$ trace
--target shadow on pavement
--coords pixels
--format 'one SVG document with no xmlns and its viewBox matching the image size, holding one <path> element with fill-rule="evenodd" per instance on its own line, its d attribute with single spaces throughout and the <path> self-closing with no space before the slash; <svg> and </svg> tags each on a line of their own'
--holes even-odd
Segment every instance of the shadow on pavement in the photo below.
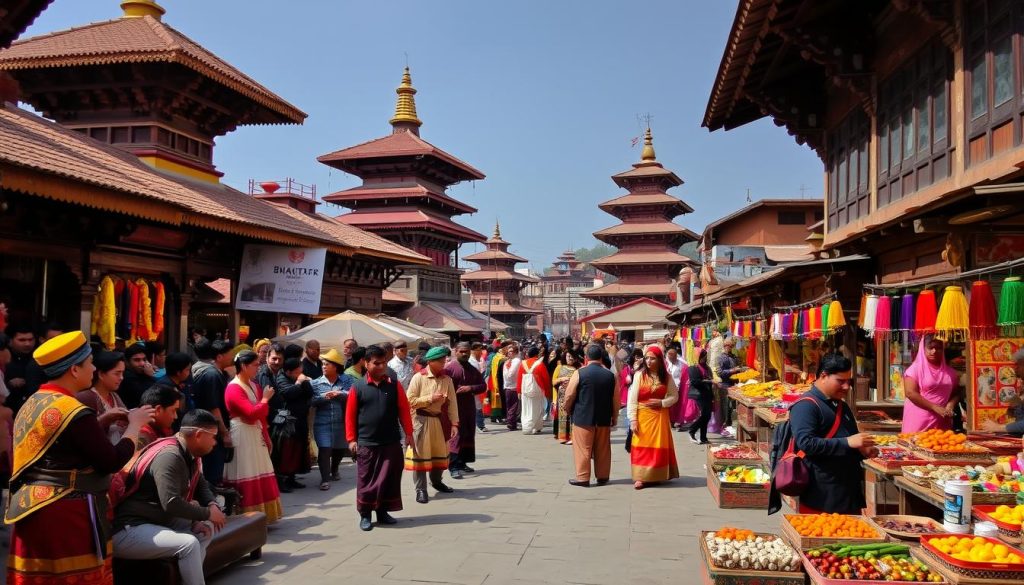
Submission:
<svg viewBox="0 0 1024 585">
<path fill-rule="evenodd" d="M 439 514 L 435 515 L 417 516 L 407 518 L 403 517 L 393 528 L 429 526 L 434 525 L 481 523 L 488 523 L 494 520 L 493 516 L 482 514 Z"/>
<path fill-rule="evenodd" d="M 487 487 L 467 488 L 456 491 L 452 496 L 467 500 L 486 500 L 501 495 L 507 495 L 521 493 L 536 493 L 538 490 L 531 488 L 521 488 L 497 486 L 498 487 Z"/>
<path fill-rule="evenodd" d="M 251 577 L 254 582 L 266 573 L 284 573 L 291 569 L 295 568 L 312 559 L 325 556 L 326 553 L 292 554 L 277 552 L 265 551 L 259 560 L 241 560 L 223 569 L 206 580 L 211 585 L 218 583 L 218 579 L 237 578 L 241 574 Z"/>
<path fill-rule="evenodd" d="M 475 472 L 466 474 L 467 477 L 479 476 L 494 475 L 505 473 L 515 473 L 532 471 L 531 469 L 525 468 L 477 468 Z"/>
</svg>

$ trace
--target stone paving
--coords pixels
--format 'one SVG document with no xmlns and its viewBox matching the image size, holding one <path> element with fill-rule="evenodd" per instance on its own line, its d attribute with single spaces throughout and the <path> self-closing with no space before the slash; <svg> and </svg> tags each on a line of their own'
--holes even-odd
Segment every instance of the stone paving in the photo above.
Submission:
<svg viewBox="0 0 1024 585">
<path fill-rule="evenodd" d="M 709 492 L 705 475 L 705 448 L 692 445 L 684 432 L 674 432 L 682 477 L 667 485 L 635 491 L 630 480 L 629 456 L 623 448 L 625 433 L 620 429 L 612 435 L 612 479 L 606 487 L 585 489 L 566 485 L 572 469 L 571 447 L 559 445 L 550 434 L 530 436 L 492 424 L 488 433 L 478 433 L 476 472 L 459 481 L 445 475 L 445 482 L 458 490 L 453 494 L 432 494 L 429 505 L 415 503 L 412 473 L 403 474 L 404 511 L 394 513 L 400 523 L 393 527 L 377 527 L 367 534 L 358 530 L 354 502 L 354 466 L 348 462 L 342 468 L 342 479 L 327 492 L 316 491 L 312 473 L 306 476 L 309 488 L 284 495 L 286 517 L 272 529 L 261 559 L 241 562 L 210 580 L 212 585 L 254 585 L 258 583 L 353 583 L 357 584 L 444 583 L 471 585 L 533 585 L 546 583 L 621 584 L 698 583 L 700 563 L 696 538 L 699 530 L 714 530 L 724 525 L 777 532 L 778 516 L 769 518 L 763 510 L 719 510 Z"/>
<path fill-rule="evenodd" d="M 778 532 L 778 517 L 769 518 L 763 510 L 718 510 L 707 488 L 704 472 L 705 448 L 690 443 L 685 433 L 674 433 L 682 477 L 666 485 L 635 491 L 629 478 L 629 458 L 623 447 L 624 431 L 613 434 L 613 480 L 603 487 L 580 488 L 567 485 L 573 469 L 571 447 L 561 445 L 549 434 L 528 437 L 492 424 L 488 433 L 478 433 L 476 472 L 461 480 L 444 479 L 458 491 L 452 494 L 432 494 L 429 505 L 416 504 L 410 472 L 403 479 L 404 511 L 395 514 L 400 524 L 360 532 L 354 505 L 354 465 L 345 463 L 341 478 L 327 493 L 316 490 L 313 473 L 307 477 L 308 488 L 283 495 L 286 517 L 272 528 L 261 560 L 240 562 L 211 579 L 211 585 L 254 585 L 258 583 L 322 583 L 341 582 L 361 584 L 434 583 L 474 585 L 565 584 L 680 584 L 699 583 L 700 562 L 697 532 L 731 525 Z"/>
</svg>

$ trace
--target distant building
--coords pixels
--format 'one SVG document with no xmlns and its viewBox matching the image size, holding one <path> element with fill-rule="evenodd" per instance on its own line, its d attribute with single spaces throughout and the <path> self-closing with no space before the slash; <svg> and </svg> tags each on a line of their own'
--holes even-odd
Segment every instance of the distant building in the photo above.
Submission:
<svg viewBox="0 0 1024 585">
<path fill-rule="evenodd" d="M 509 252 L 510 243 L 501 238 L 500 226 L 496 224 L 493 236 L 486 241 L 486 250 L 466 256 L 463 259 L 480 265 L 480 269 L 463 274 L 461 279 L 464 286 L 470 290 L 470 308 L 495 318 L 508 326 L 507 335 L 520 338 L 526 334 L 525 324 L 531 318 L 541 313 L 542 309 L 527 306 L 522 302 L 521 294 L 524 288 L 539 281 L 536 277 L 522 274 L 515 270 L 515 265 L 528 260 Z"/>
<path fill-rule="evenodd" d="M 540 278 L 541 293 L 547 328 L 555 337 L 571 336 L 580 332 L 576 320 L 588 316 L 605 308 L 601 302 L 585 298 L 580 294 L 599 286 L 600 281 L 596 279 L 596 270 L 580 262 L 572 250 L 567 250 L 557 258 L 552 267 L 548 268 Z"/>
</svg>

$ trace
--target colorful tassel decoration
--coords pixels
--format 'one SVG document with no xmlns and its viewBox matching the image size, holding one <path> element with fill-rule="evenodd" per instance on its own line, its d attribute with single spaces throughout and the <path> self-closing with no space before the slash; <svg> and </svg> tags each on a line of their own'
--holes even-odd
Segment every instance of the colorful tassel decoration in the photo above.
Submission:
<svg viewBox="0 0 1024 585">
<path fill-rule="evenodd" d="M 864 316 L 864 320 L 863 329 L 867 332 L 869 337 L 873 337 L 874 333 L 877 316 L 878 298 L 876 295 L 868 295 L 865 305 Z"/>
<path fill-rule="evenodd" d="M 833 300 L 830 304 L 828 310 L 827 329 L 832 332 L 839 330 L 847 325 L 841 304 L 838 300 Z"/>
<path fill-rule="evenodd" d="M 865 316 L 866 318 L 866 304 L 868 295 L 862 294 L 858 316 L 857 325 L 862 329 L 866 329 Z"/>
<path fill-rule="evenodd" d="M 914 331 L 918 333 L 931 333 L 935 331 L 935 327 L 937 315 L 937 304 L 935 292 L 929 289 L 921 291 L 918 295 L 915 316 Z"/>
<path fill-rule="evenodd" d="M 879 296 L 876 312 L 875 329 L 876 336 L 880 334 L 887 336 L 891 330 L 891 298 L 887 296 Z"/>
<path fill-rule="evenodd" d="M 1001 289 L 997 324 L 1003 329 L 1003 333 L 1008 336 L 1018 336 L 1024 328 L 1024 284 L 1019 276 L 1005 278 Z"/>
<path fill-rule="evenodd" d="M 935 327 L 939 339 L 959 341 L 966 340 L 970 326 L 968 303 L 961 286 L 947 286 L 945 290 L 937 316 Z"/>
<path fill-rule="evenodd" d="M 978 340 L 991 339 L 997 336 L 997 314 L 994 297 L 990 284 L 986 281 L 976 281 L 972 284 L 969 307 L 970 334 L 972 339 Z"/>
<path fill-rule="evenodd" d="M 896 295 L 891 298 L 890 315 L 890 330 L 894 333 L 899 331 L 900 327 L 900 315 L 902 307 L 902 295 Z"/>
<path fill-rule="evenodd" d="M 902 297 L 900 312 L 899 330 L 910 332 L 914 329 L 915 309 L 915 296 L 909 293 Z"/>
</svg>

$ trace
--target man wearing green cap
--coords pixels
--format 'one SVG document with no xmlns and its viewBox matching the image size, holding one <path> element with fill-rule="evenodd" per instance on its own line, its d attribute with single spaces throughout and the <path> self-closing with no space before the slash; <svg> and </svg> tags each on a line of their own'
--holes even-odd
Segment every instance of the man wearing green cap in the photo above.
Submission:
<svg viewBox="0 0 1024 585">
<path fill-rule="evenodd" d="M 455 491 L 442 482 L 443 472 L 448 466 L 448 440 L 457 436 L 460 422 L 452 379 L 444 371 L 445 361 L 450 352 L 447 348 L 438 346 L 431 349 L 425 354 L 426 367 L 414 376 L 406 393 L 413 420 L 413 441 L 415 449 L 407 448 L 405 458 L 405 469 L 415 471 L 416 502 L 427 503 L 426 479 L 429 471 L 431 483 L 436 490 L 446 493 Z M 440 417 L 445 410 L 452 425 L 450 437 L 445 436 Z"/>
</svg>

